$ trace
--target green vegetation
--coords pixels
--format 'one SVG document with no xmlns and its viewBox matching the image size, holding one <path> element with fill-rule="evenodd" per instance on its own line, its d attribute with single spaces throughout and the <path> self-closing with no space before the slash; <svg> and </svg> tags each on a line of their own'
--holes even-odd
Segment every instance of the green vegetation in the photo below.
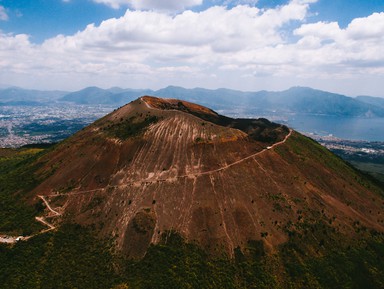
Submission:
<svg viewBox="0 0 384 289">
<path fill-rule="evenodd" d="M 127 260 L 113 252 L 109 243 L 95 238 L 92 229 L 66 223 L 57 231 L 38 236 L 26 242 L 20 242 L 11 248 L 0 245 L 0 283 L 5 288 L 213 288 L 308 288 L 329 289 L 338 288 L 369 289 L 384 288 L 384 239 L 376 236 L 368 241 L 362 241 L 351 246 L 335 247 L 330 243 L 324 242 L 322 253 L 315 257 L 306 251 L 304 241 L 299 241 L 294 237 L 281 247 L 278 254 L 272 255 L 265 253 L 263 243 L 259 241 L 250 242 L 244 250 L 235 249 L 235 259 L 230 259 L 226 256 L 211 256 L 196 245 L 187 243 L 177 234 L 172 232 L 163 235 L 163 240 L 157 245 L 152 245 L 142 260 Z"/>
<path fill-rule="evenodd" d="M 38 214 L 41 207 L 33 207 L 25 205 L 21 200 L 25 194 L 36 186 L 40 182 L 43 177 L 39 178 L 34 173 L 39 166 L 36 162 L 37 157 L 41 155 L 42 150 L 38 149 L 22 149 L 9 156 L 0 157 L 0 232 L 6 232 L 19 235 L 28 235 L 41 229 L 41 225 L 35 221 L 34 217 Z"/>
<path fill-rule="evenodd" d="M 370 175 L 376 179 L 382 184 L 380 184 L 384 189 L 384 164 L 380 164 L 367 162 L 351 161 L 350 162 L 351 164 L 363 172 Z"/>
<path fill-rule="evenodd" d="M 330 169 L 330 171 L 337 173 L 341 179 L 352 179 L 367 188 L 378 193 L 382 193 L 379 188 L 380 184 L 371 179 L 351 165 L 347 163 L 339 157 L 315 141 L 298 133 L 294 133 L 286 142 L 287 146 L 279 146 L 274 149 L 278 153 L 288 162 L 296 165 L 302 163 L 311 165 L 313 168 L 317 164 L 321 164 L 325 167 Z"/>
<path fill-rule="evenodd" d="M 159 245 L 151 246 L 147 254 L 142 260 L 136 261 L 129 260 L 125 262 L 125 269 L 124 274 L 127 278 L 126 283 L 133 288 L 273 288 L 276 282 L 272 274 L 268 272 L 265 260 L 259 257 L 247 259 L 238 249 L 236 260 L 229 260 L 226 256 L 216 257 L 210 256 L 196 245 L 185 243 L 183 239 L 177 234 L 172 233 L 168 236 L 164 235 L 164 239 Z"/>
<path fill-rule="evenodd" d="M 142 260 L 125 260 L 113 254 L 108 243 L 96 239 L 92 234 L 92 230 L 75 225 L 64 225 L 55 233 L 48 233 L 34 238 L 27 242 L 19 242 L 12 248 L 0 245 L 0 283 L 5 288 L 123 288 L 155 288 L 273 288 L 276 283 L 275 278 L 269 272 L 264 258 L 256 254 L 248 260 L 238 249 L 236 260 L 229 260 L 226 256 L 213 258 L 195 245 L 185 243 L 181 237 L 176 234 L 164 235 L 164 239 L 161 244 L 150 247 L 148 252 Z"/>
<path fill-rule="evenodd" d="M 117 281 L 117 276 L 112 267 L 112 255 L 107 244 L 96 239 L 92 234 L 91 230 L 83 228 L 77 225 L 63 225 L 57 233 L 48 233 L 37 236 L 25 242 L 19 242 L 11 248 L 1 245 L 0 248 L 0 283 L 2 288 L 110 288 Z"/>
<path fill-rule="evenodd" d="M 284 246 L 282 250 L 285 270 L 289 279 L 287 288 L 325 288 L 330 289 L 343 288 L 347 289 L 351 288 L 384 288 L 384 241 L 382 237 L 380 238 L 374 238 L 369 241 L 363 242 L 354 246 L 346 246 L 343 250 L 338 246 L 334 248 L 328 247 L 325 255 L 316 258 L 306 255 L 305 252 L 300 252 L 300 248 L 297 244 L 290 242 Z"/>
<path fill-rule="evenodd" d="M 124 140 L 130 137 L 132 137 L 142 134 L 149 125 L 158 121 L 158 117 L 148 115 L 144 118 L 138 117 L 132 117 L 128 119 L 121 119 L 120 122 L 107 124 L 103 129 L 107 132 L 108 135 Z"/>
</svg>

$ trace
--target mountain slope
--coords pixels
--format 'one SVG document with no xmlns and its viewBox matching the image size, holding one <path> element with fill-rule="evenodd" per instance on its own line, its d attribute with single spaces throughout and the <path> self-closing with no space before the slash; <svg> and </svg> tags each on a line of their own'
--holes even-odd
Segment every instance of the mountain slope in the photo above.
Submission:
<svg viewBox="0 0 384 289">
<path fill-rule="evenodd" d="M 379 107 L 384 108 L 384 98 L 375 97 L 367 96 L 358 96 L 355 98 L 359 101 L 369 104 L 374 105 Z"/>
<path fill-rule="evenodd" d="M 329 115 L 348 116 L 358 117 L 361 116 L 384 116 L 382 109 L 376 107 L 372 105 L 361 102 L 353 98 L 338 94 L 302 87 L 294 87 L 282 92 L 269 92 L 266 100 L 269 101 L 270 106 L 285 107 L 292 111 L 300 113 L 321 114 Z"/>
<path fill-rule="evenodd" d="M 114 93 L 107 90 L 102 89 L 95 87 L 89 87 L 82 90 L 75 92 L 74 92 L 67 94 L 60 99 L 61 101 L 65 101 L 72 102 L 79 104 L 95 104 L 93 103 L 102 104 L 107 104 L 111 101 L 109 100 L 113 95 Z"/>
<path fill-rule="evenodd" d="M 144 94 L 153 92 L 150 90 L 143 90 L 125 89 L 117 88 L 103 89 L 96 87 L 89 87 L 75 92 L 69 93 L 60 98 L 60 101 L 71 102 L 78 104 L 93 104 L 116 105 L 121 105 L 133 100 Z"/>
<path fill-rule="evenodd" d="M 255 109 L 266 111 L 274 111 L 300 113 L 319 114 L 355 117 L 384 116 L 384 110 L 371 104 L 349 97 L 342 95 L 304 87 L 294 87 L 284 91 L 274 92 L 265 91 L 253 92 L 244 92 L 225 89 L 211 90 L 195 88 L 196 89 L 187 89 L 175 87 L 169 87 L 162 90 L 156 91 L 156 95 L 164 97 L 177 97 L 190 101 L 194 101 L 222 109 L 228 109 L 228 107 L 243 107 L 244 111 Z"/>
<path fill-rule="evenodd" d="M 183 101 L 143 97 L 106 116 L 62 143 L 40 160 L 42 166 L 36 175 L 51 173 L 48 177 L 29 194 L 31 199 L 42 194 L 55 210 L 76 223 L 95 226 L 100 236 L 109 237 L 113 236 L 117 247 L 130 257 L 142 257 L 151 243 L 159 243 L 164 232 L 175 231 L 182 235 L 187 241 L 196 243 L 215 255 L 224 252 L 232 257 L 237 247 L 244 249 L 250 240 L 261 241 L 266 250 L 272 252 L 288 241 L 292 234 L 308 234 L 313 250 L 327 243 L 329 231 L 352 240 L 356 233 L 356 225 L 379 232 L 384 232 L 383 223 L 378 222 L 378 216 L 384 207 L 382 193 L 341 160 L 316 143 L 285 127 L 262 120 L 237 120 L 223 117 L 206 108 Z M 325 233 L 307 230 L 322 225 Z"/>
<path fill-rule="evenodd" d="M 0 283 L 7 288 L 295 288 L 384 288 L 384 220 L 382 214 L 384 206 L 383 190 L 317 143 L 284 126 L 261 119 L 233 119 L 219 115 L 208 108 L 184 101 L 151 97 L 142 97 L 97 121 L 59 144 L 46 149 L 0 150 L 0 203 L 6 210 L 1 210 L 0 231 L 9 235 L 21 234 L 18 227 L 25 227 L 23 240 L 9 245 L 0 244 Z"/>
</svg>

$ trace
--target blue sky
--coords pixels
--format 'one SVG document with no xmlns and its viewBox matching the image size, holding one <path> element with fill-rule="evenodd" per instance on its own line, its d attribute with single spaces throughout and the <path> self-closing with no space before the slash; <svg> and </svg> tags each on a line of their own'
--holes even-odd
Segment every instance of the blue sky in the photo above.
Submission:
<svg viewBox="0 0 384 289">
<path fill-rule="evenodd" d="M 99 23 L 108 18 L 124 16 L 125 9 L 114 9 L 104 5 L 85 0 L 74 0 L 67 2 L 59 0 L 2 0 L 0 4 L 5 7 L 9 20 L 0 22 L 0 27 L 3 32 L 16 34 L 25 33 L 31 35 L 31 42 L 40 43 L 46 39 L 61 34 L 70 35 L 85 28 L 88 23 Z"/>
<path fill-rule="evenodd" d="M 90 0 L 72 0 L 68 1 L 56 0 L 0 0 L 0 5 L 4 7 L 8 16 L 8 21 L 4 21 L 0 22 L 0 29 L 6 33 L 25 33 L 31 35 L 31 40 L 36 43 L 41 43 L 46 39 L 60 34 L 71 35 L 84 28 L 91 23 L 99 24 L 104 20 L 115 17 L 120 17 L 124 15 L 127 8 L 133 8 L 129 5 L 121 5 L 120 8 L 116 9 L 102 3 L 96 3 Z M 312 21 L 337 21 L 341 27 L 345 27 L 354 18 L 367 16 L 375 12 L 384 11 L 384 0 L 321 0 L 311 5 L 310 12 L 314 13 L 310 17 Z M 214 5 L 226 5 L 230 7 L 236 6 L 237 1 L 204 1 L 202 5 L 190 8 L 196 11 L 200 11 Z M 261 8 L 272 8 L 289 2 L 285 0 L 258 0 L 254 5 Z"/>
<path fill-rule="evenodd" d="M 29 88 L 74 90 L 91 85 L 105 87 L 116 86 L 138 88 L 156 88 L 172 85 L 213 88 L 224 87 L 245 90 L 279 90 L 298 85 L 307 86 L 353 95 L 366 94 L 384 96 L 384 86 L 382 82 L 384 75 L 384 0 L 378 0 L 223 0 L 64 0 L 0 0 L 0 85 L 15 85 Z"/>
</svg>

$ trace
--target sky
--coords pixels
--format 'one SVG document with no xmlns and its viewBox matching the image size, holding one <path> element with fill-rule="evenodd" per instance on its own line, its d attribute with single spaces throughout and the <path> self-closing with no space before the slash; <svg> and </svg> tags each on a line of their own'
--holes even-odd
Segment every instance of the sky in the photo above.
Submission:
<svg viewBox="0 0 384 289">
<path fill-rule="evenodd" d="M 185 87 L 228 88 L 246 91 L 271 90 L 283 90 L 293 86 L 306 86 L 352 96 L 361 95 L 384 96 L 384 0 L 153 0 L 0 0 L 0 87 L 13 86 L 37 89 L 74 91 L 88 86 L 156 89 L 172 85 Z"/>
</svg>

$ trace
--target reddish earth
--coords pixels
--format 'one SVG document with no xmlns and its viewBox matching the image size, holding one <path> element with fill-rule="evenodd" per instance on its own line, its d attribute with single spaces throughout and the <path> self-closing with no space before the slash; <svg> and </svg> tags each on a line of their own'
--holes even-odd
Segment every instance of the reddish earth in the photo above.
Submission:
<svg viewBox="0 0 384 289">
<path fill-rule="evenodd" d="M 64 218 L 86 225 L 94 225 L 101 237 L 114 237 L 118 248 L 131 257 L 139 257 L 143 255 L 150 243 L 158 243 L 162 233 L 175 229 L 189 241 L 195 242 L 212 252 L 226 252 L 231 256 L 236 247 L 246 248 L 248 240 L 262 240 L 266 248 L 273 251 L 277 246 L 287 241 L 290 230 L 299 230 L 300 224 L 312 223 L 322 220 L 341 234 L 352 236 L 356 230 L 356 225 L 384 232 L 384 219 L 380 214 L 384 207 L 384 201 L 379 189 L 362 179 L 360 175 L 328 151 L 312 141 L 295 132 L 290 133 L 286 127 L 263 120 L 234 120 L 220 116 L 205 107 L 183 101 L 162 99 L 151 97 L 143 97 L 106 116 L 63 142 L 41 159 L 42 167 L 37 174 L 46 178 L 31 194 L 31 198 L 40 195 L 44 196 L 53 211 L 63 213 Z"/>
</svg>

